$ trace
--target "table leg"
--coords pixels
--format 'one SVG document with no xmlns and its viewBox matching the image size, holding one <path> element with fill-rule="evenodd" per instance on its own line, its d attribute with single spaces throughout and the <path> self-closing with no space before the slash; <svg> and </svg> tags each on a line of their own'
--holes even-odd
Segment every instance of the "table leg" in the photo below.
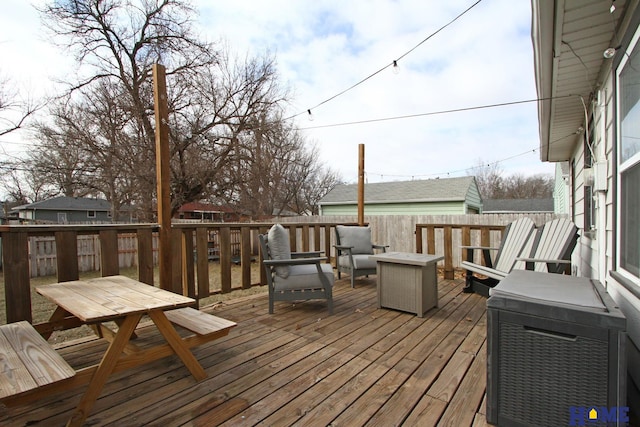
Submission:
<svg viewBox="0 0 640 427">
<path fill-rule="evenodd" d="M 162 310 L 155 310 L 148 313 L 148 314 L 173 350 L 178 356 L 196 380 L 202 380 L 208 376 L 202 367 L 193 355 Z"/>
<path fill-rule="evenodd" d="M 59 306 L 57 306 L 55 310 L 52 314 L 49 319 L 49 323 L 53 323 L 54 324 L 65 319 L 66 317 L 72 315 L 68 311 Z M 43 332 L 41 334 L 45 340 L 48 340 L 54 331 L 52 330 Z"/>
<path fill-rule="evenodd" d="M 143 314 L 134 314 L 126 317 L 119 329 L 113 341 L 112 341 L 90 381 L 87 389 L 76 409 L 72 417 L 67 424 L 67 427 L 76 426 L 81 426 L 88 416 L 93 406 L 115 366 L 130 338 L 141 318 Z"/>
</svg>

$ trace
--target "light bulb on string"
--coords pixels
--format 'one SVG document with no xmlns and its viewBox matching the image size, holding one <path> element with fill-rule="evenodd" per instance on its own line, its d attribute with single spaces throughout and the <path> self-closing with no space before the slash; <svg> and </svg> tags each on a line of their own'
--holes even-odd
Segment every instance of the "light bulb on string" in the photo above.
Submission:
<svg viewBox="0 0 640 427">
<path fill-rule="evenodd" d="M 393 67 L 392 72 L 397 75 L 400 73 L 400 69 L 397 63 L 397 60 L 393 60 Z"/>
<path fill-rule="evenodd" d="M 310 121 L 314 121 L 314 117 L 310 109 L 307 110 L 308 116 L 308 120 Z"/>
</svg>

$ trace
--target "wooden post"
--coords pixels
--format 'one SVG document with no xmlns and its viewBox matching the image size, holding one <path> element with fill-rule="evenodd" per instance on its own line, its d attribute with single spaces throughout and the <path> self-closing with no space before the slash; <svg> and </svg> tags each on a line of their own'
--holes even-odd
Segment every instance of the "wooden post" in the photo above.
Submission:
<svg viewBox="0 0 640 427">
<path fill-rule="evenodd" d="M 156 127 L 155 137 L 156 145 L 156 162 L 157 192 L 159 235 L 159 282 L 162 289 L 173 290 L 172 282 L 171 215 L 170 189 L 169 146 L 168 110 L 165 68 L 162 64 L 153 64 L 154 94 L 154 104 Z"/>
<path fill-rule="evenodd" d="M 365 151 L 364 148 L 364 144 L 359 144 L 359 153 L 358 176 L 358 223 L 360 226 L 364 226 L 364 155 Z"/>
<path fill-rule="evenodd" d="M 6 322 L 9 323 L 25 320 L 32 323 L 31 296 L 28 253 L 28 236 L 26 232 L 17 232 L 15 233 L 2 233 L 2 248 L 4 283 L 6 318 Z"/>
</svg>

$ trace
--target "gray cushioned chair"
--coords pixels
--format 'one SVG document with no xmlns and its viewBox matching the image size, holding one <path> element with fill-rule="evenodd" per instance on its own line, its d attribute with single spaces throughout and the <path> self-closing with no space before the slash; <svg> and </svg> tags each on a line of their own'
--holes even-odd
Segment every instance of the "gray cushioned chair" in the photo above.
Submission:
<svg viewBox="0 0 640 427">
<path fill-rule="evenodd" d="M 289 233 L 281 224 L 275 224 L 267 234 L 258 235 L 261 247 L 261 255 L 267 279 L 269 298 L 269 313 L 273 314 L 275 301 L 295 301 L 315 299 L 327 299 L 329 314 L 333 314 L 332 288 L 335 280 L 332 265 L 326 263 L 327 258 L 320 256 L 321 252 L 290 252 Z"/>
<path fill-rule="evenodd" d="M 355 278 L 359 276 L 365 276 L 376 273 L 376 261 L 369 259 L 369 255 L 373 255 L 375 250 L 380 250 L 385 253 L 388 245 L 380 245 L 372 243 L 370 227 L 337 225 L 335 228 L 336 244 L 336 268 L 338 272 L 338 278 L 340 278 L 342 273 L 350 274 L 351 280 L 351 286 L 353 289 Z"/>
</svg>

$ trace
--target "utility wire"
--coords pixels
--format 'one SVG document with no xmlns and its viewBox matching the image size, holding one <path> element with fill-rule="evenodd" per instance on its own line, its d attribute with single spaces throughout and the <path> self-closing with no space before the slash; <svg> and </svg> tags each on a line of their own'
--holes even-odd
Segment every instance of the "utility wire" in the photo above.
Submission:
<svg viewBox="0 0 640 427">
<path fill-rule="evenodd" d="M 573 97 L 578 95 L 563 95 L 565 96 L 556 97 L 540 98 L 485 105 L 438 111 L 398 116 L 380 118 L 357 121 L 339 123 L 305 127 L 300 127 L 296 129 L 303 130 L 315 129 L 335 127 L 371 123 L 420 117 L 469 111 L 515 105 L 535 102 L 555 99 L 559 99 Z"/>
<path fill-rule="evenodd" d="M 312 110 L 313 110 L 320 106 L 333 100 L 358 86 L 391 66 L 397 66 L 397 61 L 403 58 L 434 36 L 453 23 L 468 12 L 483 0 L 477 0 L 474 4 L 458 15 L 453 19 L 428 36 L 395 60 L 369 75 L 351 86 L 310 108 L 286 118 L 283 120 L 288 120 L 297 117 L 306 113 L 310 114 Z"/>
<path fill-rule="evenodd" d="M 444 176 L 448 176 L 462 172 L 466 172 L 474 170 L 476 166 L 472 167 L 441 173 L 423 174 L 403 175 L 389 174 L 385 174 L 374 172 L 365 172 L 369 175 L 374 175 L 384 177 L 406 178 L 435 177 Z M 521 153 L 517 154 L 495 161 L 487 163 L 486 166 L 490 166 L 499 164 L 504 162 L 527 154 L 534 153 L 540 149 L 538 148 L 534 148 Z M 550 142 L 549 145 L 552 145 L 572 136 L 576 136 L 576 132 L 569 134 Z"/>
</svg>

